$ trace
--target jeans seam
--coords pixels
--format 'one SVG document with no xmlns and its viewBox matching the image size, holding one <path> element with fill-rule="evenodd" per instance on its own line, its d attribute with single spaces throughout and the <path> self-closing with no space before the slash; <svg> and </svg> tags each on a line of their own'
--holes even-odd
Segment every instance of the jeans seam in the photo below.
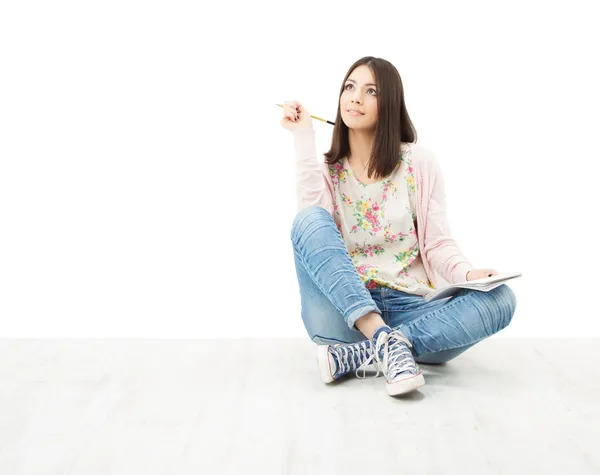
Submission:
<svg viewBox="0 0 600 475">
<path fill-rule="evenodd" d="M 443 306 L 430 313 L 423 315 L 420 317 L 407 324 L 403 324 L 405 327 L 410 329 L 413 325 L 417 324 L 430 317 L 432 317 L 440 313 L 444 312 L 461 302 L 469 296 L 468 292 L 467 294 L 461 297 L 453 299 L 447 306 Z"/>
<path fill-rule="evenodd" d="M 382 303 L 382 312 L 386 312 L 387 310 L 385 302 L 384 290 L 382 287 L 380 290 L 380 295 Z"/>
<path fill-rule="evenodd" d="M 429 351 L 429 350 L 422 353 L 418 353 L 415 346 L 414 345 L 413 341 L 411 341 L 417 357 L 423 356 L 425 354 L 435 354 L 444 351 L 460 348 L 467 346 L 471 346 L 476 344 L 488 338 L 487 336 L 483 336 L 483 337 L 479 339 L 473 340 L 465 344 L 459 344 L 448 347 L 444 347 L 443 349 L 435 351 Z"/>
</svg>

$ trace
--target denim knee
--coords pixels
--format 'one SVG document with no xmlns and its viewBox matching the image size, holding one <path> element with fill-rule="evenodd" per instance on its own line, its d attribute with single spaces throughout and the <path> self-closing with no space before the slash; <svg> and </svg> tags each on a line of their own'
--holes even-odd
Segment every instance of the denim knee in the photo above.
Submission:
<svg viewBox="0 0 600 475">
<path fill-rule="evenodd" d="M 325 219 L 330 220 L 334 223 L 332 215 L 322 207 L 318 206 L 311 206 L 304 208 L 297 213 L 294 219 L 291 230 L 290 237 L 292 241 L 297 242 L 299 236 L 307 229 L 308 225 L 316 220 Z"/>
<path fill-rule="evenodd" d="M 490 291 L 496 293 L 500 300 L 501 304 L 499 305 L 500 309 L 498 316 L 498 331 L 508 326 L 512 320 L 516 309 L 516 297 L 513 290 L 507 284 L 503 284 Z"/>
</svg>

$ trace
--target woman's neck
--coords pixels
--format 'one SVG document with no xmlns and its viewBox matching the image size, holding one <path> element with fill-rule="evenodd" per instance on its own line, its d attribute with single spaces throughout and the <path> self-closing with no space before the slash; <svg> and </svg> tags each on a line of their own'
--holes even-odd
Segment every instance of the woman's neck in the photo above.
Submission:
<svg viewBox="0 0 600 475">
<path fill-rule="evenodd" d="M 364 168 L 369 162 L 374 142 L 375 135 L 373 130 L 359 130 L 349 129 L 348 137 L 350 152 L 349 160 L 354 165 Z"/>
</svg>

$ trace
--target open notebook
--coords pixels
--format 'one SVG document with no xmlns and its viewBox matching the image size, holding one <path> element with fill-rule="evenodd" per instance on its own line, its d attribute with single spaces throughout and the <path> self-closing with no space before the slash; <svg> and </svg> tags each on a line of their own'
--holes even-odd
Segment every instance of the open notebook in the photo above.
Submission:
<svg viewBox="0 0 600 475">
<path fill-rule="evenodd" d="M 521 276 L 523 274 L 518 272 L 510 273 L 505 272 L 489 277 L 448 285 L 437 289 L 424 296 L 426 301 L 431 301 L 449 297 L 457 293 L 464 288 L 487 292 L 501 285 L 507 281 Z"/>
</svg>

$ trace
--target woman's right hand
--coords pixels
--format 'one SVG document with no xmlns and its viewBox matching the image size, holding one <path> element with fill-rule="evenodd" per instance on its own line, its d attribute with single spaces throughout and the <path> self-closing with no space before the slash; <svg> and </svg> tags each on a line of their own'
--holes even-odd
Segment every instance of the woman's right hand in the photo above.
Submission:
<svg viewBox="0 0 600 475">
<path fill-rule="evenodd" d="M 312 128 L 312 119 L 309 113 L 304 106 L 297 101 L 286 101 L 283 105 L 283 117 L 280 122 L 285 129 L 292 131 L 302 128 Z"/>
</svg>

